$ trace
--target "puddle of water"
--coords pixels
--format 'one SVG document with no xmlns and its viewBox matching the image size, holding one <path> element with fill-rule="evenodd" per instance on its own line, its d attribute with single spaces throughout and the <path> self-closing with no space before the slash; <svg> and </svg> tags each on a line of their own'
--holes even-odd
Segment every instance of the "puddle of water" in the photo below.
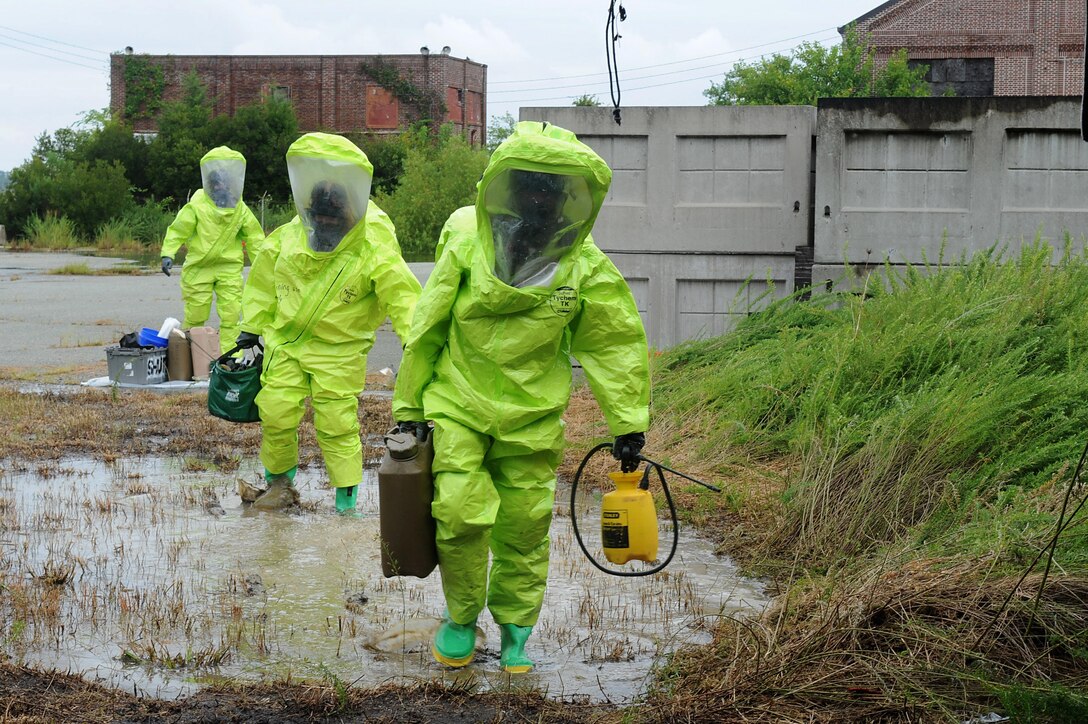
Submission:
<svg viewBox="0 0 1088 724">
<path fill-rule="evenodd" d="M 430 638 L 444 608 L 438 571 L 426 579 L 381 577 L 377 493 L 373 476 L 361 488 L 358 519 L 336 516 L 323 473 L 302 470 L 297 479 L 305 511 L 297 515 L 256 513 L 241 505 L 235 476 L 187 468 L 186 460 L 122 459 L 110 465 L 82 458 L 56 463 L 22 465 L 10 460 L 0 468 L 0 646 L 20 662 L 75 671 L 118 688 L 164 698 L 183 696 L 214 676 L 253 681 L 269 675 L 336 681 L 362 686 L 435 679 L 474 680 L 480 688 L 505 687 L 511 679 L 498 670 L 499 630 L 485 610 L 479 621 L 483 637 L 473 665 L 453 673 L 431 660 Z M 530 641 L 529 654 L 538 664 L 533 673 L 513 680 L 519 688 L 536 688 L 553 697 L 583 697 L 595 701 L 627 702 L 644 691 L 655 661 L 681 644 L 709 642 L 708 630 L 717 616 L 755 612 L 766 603 L 760 583 L 739 577 L 731 561 L 715 556 L 711 544 L 682 532 L 678 554 L 665 572 L 648 578 L 615 578 L 596 571 L 583 557 L 573 537 L 569 517 L 561 513 L 553 519 L 550 575 L 543 613 Z M 595 515 L 579 513 L 590 550 L 595 550 Z"/>
</svg>

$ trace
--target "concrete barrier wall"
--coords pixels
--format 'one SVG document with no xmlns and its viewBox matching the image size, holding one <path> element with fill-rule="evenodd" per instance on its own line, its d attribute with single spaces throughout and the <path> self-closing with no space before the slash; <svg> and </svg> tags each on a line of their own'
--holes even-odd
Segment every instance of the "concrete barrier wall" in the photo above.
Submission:
<svg viewBox="0 0 1088 724">
<path fill-rule="evenodd" d="M 546 120 L 574 131 L 609 163 L 615 175 L 593 236 L 626 277 L 638 301 L 652 345 L 664 348 L 688 339 L 720 334 L 763 301 L 793 292 L 794 286 L 842 281 L 848 260 L 856 274 L 881 265 L 937 261 L 943 242 L 945 261 L 1003 242 L 1014 248 L 1040 234 L 1054 242 L 1068 232 L 1082 244 L 1088 229 L 1088 145 L 1079 140 L 1080 102 L 1077 98 L 998 97 L 992 98 L 828 99 L 818 106 L 623 108 L 623 124 L 617 127 L 608 108 L 522 108 L 521 120 Z"/>
<path fill-rule="evenodd" d="M 840 280 L 847 260 L 858 273 L 887 260 L 896 265 L 936 261 L 944 244 L 944 260 L 952 260 L 999 243 L 1014 249 L 1040 235 L 1058 244 L 1066 231 L 1082 243 L 1088 228 L 1088 146 L 1080 138 L 1080 99 L 1029 97 L 882 99 L 831 99 L 821 102 L 818 108 L 813 282 Z"/>
<path fill-rule="evenodd" d="M 623 108 L 623 124 L 617 127 L 608 108 L 521 108 L 520 119 L 546 121 L 570 129 L 603 157 L 613 169 L 613 183 L 594 230 L 594 238 L 628 280 L 643 315 L 651 345 L 664 348 L 688 339 L 722 334 L 760 301 L 792 293 L 795 249 L 810 239 L 812 195 L 812 140 L 816 120 L 814 107 L 693 107 Z"/>
</svg>

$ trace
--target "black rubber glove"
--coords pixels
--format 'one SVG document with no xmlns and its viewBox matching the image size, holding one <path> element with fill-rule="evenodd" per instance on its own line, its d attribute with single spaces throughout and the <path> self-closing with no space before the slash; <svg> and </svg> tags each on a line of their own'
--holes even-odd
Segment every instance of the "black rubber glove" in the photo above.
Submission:
<svg viewBox="0 0 1088 724">
<path fill-rule="evenodd" d="M 637 469 L 640 463 L 639 455 L 645 443 L 645 434 L 641 432 L 623 434 L 616 437 L 612 449 L 613 457 L 621 462 L 621 472 L 631 472 Z"/>
<path fill-rule="evenodd" d="M 173 265 L 173 259 L 165 256 L 161 258 L 161 270 L 165 275 L 170 276 L 170 271 Z"/>
<path fill-rule="evenodd" d="M 394 431 L 398 433 L 409 433 L 413 435 L 419 440 L 425 440 L 430 427 L 426 421 L 400 421 L 395 423 Z"/>
<path fill-rule="evenodd" d="M 243 331 L 238 336 L 236 342 L 237 346 L 243 349 L 249 349 L 259 344 L 259 335 Z"/>
</svg>

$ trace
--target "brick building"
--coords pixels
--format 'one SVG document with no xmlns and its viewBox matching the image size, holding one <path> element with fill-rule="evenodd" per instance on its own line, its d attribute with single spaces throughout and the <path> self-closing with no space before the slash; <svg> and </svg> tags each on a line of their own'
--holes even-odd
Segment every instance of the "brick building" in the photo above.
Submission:
<svg viewBox="0 0 1088 724">
<path fill-rule="evenodd" d="M 950 87 L 958 96 L 1013 95 L 1081 95 L 1084 69 L 1085 0 L 889 0 L 853 21 L 860 33 L 868 36 L 878 64 L 898 49 L 906 47 L 910 61 L 923 62 L 931 67 L 927 77 L 937 96 Z"/>
<path fill-rule="evenodd" d="M 474 145 L 482 145 L 486 137 L 486 65 L 450 56 L 446 47 L 441 54 L 421 53 L 417 55 L 243 56 L 154 55 L 121 53 L 111 55 L 111 110 L 115 117 L 127 117 L 136 132 L 151 133 L 158 129 L 154 111 L 158 102 L 176 100 L 181 96 L 184 78 L 193 70 L 207 87 L 216 114 L 232 114 L 236 108 L 262 100 L 270 95 L 288 99 L 296 110 L 300 131 L 395 133 L 415 120 L 429 118 L 454 123 Z"/>
</svg>

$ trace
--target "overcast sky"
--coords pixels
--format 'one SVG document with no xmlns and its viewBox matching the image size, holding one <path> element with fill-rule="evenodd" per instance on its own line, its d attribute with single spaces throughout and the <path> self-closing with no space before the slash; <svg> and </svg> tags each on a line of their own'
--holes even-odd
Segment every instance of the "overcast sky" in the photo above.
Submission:
<svg viewBox="0 0 1088 724">
<path fill-rule="evenodd" d="M 609 0 L 552 0 L 548 2 L 465 0 L 458 2 L 288 2 L 252 0 L 165 2 L 157 0 L 124 0 L 113 2 L 37 0 L 0 0 L 0 170 L 8 170 L 27 159 L 37 134 L 73 124 L 84 111 L 109 106 L 108 54 L 131 45 L 138 54 L 414 54 L 425 44 L 435 53 L 448 44 L 456 57 L 469 57 L 488 66 L 488 119 L 508 112 L 517 118 L 519 106 L 569 105 L 573 98 L 587 93 L 610 105 L 604 44 Z M 622 37 L 616 51 L 624 106 L 705 105 L 702 91 L 740 60 L 787 49 L 802 41 L 837 42 L 836 28 L 881 4 L 881 0 L 766 0 L 744 3 L 721 0 L 626 0 L 627 20 L 617 25 Z"/>
</svg>

